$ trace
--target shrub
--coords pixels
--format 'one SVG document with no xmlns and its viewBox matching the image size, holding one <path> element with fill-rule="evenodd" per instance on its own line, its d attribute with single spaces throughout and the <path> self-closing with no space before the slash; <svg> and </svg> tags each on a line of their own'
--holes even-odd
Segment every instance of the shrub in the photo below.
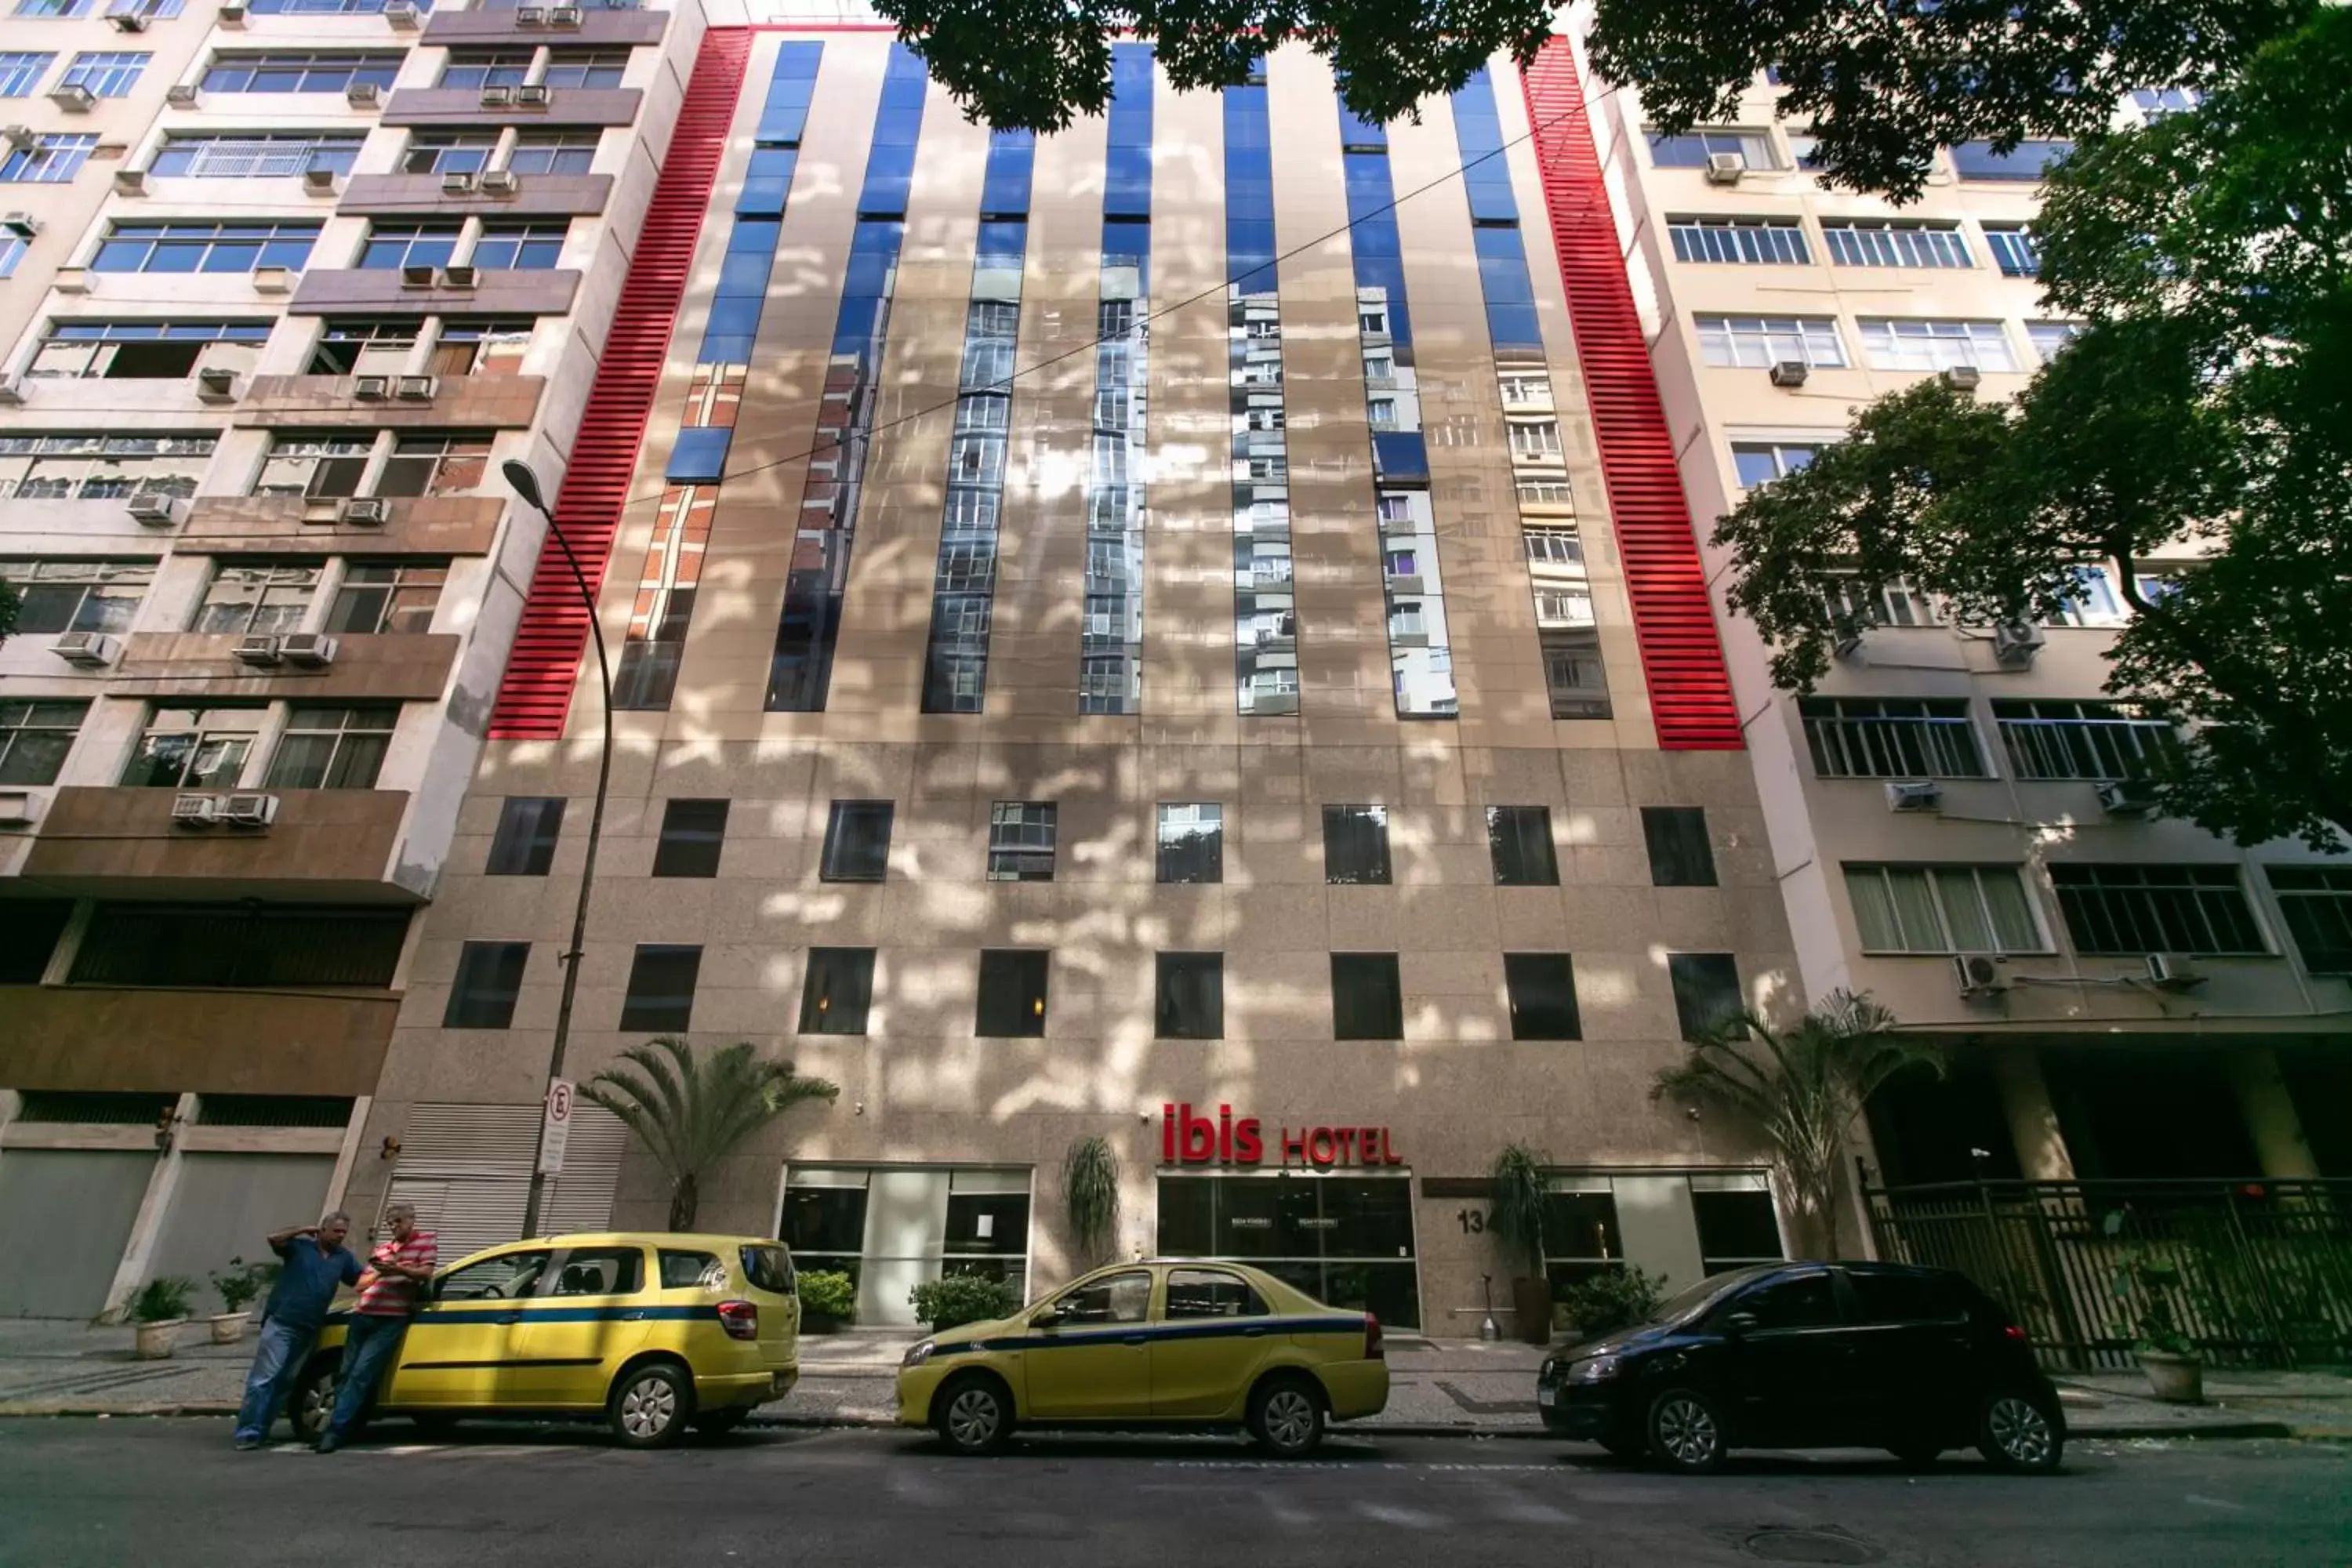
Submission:
<svg viewBox="0 0 2352 1568">
<path fill-rule="evenodd" d="M 246 1310 L 249 1304 L 273 1286 L 282 1266 L 275 1261 L 248 1264 L 240 1257 L 232 1258 L 229 1269 L 210 1274 L 210 1282 L 222 1301 L 225 1312 L 233 1314 Z"/>
<path fill-rule="evenodd" d="M 1564 1297 L 1565 1314 L 1570 1325 L 1588 1339 L 1645 1321 L 1664 1300 L 1664 1277 L 1627 1263 L 1598 1271 L 1569 1289 Z"/>
<path fill-rule="evenodd" d="M 918 1321 L 939 1331 L 969 1323 L 1004 1318 L 1019 1309 L 1020 1301 L 1009 1286 L 1000 1280 L 970 1275 L 952 1275 L 915 1286 L 908 1294 Z"/>
<path fill-rule="evenodd" d="M 814 1314 L 846 1322 L 855 1317 L 857 1289 L 846 1272 L 825 1270 L 808 1270 L 798 1274 L 797 1286 L 803 1314 Z"/>
<path fill-rule="evenodd" d="M 193 1279 L 177 1277 L 158 1277 L 148 1281 L 132 1298 L 130 1309 L 131 1319 L 142 1323 L 173 1321 L 187 1318 L 196 1285 Z"/>
</svg>

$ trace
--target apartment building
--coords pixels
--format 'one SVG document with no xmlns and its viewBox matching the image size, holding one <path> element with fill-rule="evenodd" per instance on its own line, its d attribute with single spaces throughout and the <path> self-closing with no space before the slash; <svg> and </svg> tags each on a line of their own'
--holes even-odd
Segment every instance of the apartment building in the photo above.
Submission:
<svg viewBox="0 0 2352 1568">
<path fill-rule="evenodd" d="M 2243 849 L 2156 812 L 2144 781 L 2173 733 L 2105 690 L 2105 653 L 2129 613 L 2104 566 L 2084 565 L 2084 602 L 2050 626 L 1970 626 L 1906 583 L 1831 584 L 1829 592 L 1871 596 L 1884 623 L 1851 644 L 1814 694 L 1775 689 L 1756 630 L 1727 609 L 1727 553 L 1709 547 L 1706 561 L 1806 995 L 1863 990 L 1951 1047 L 1951 1080 L 1905 1084 L 1873 1107 L 1874 1167 L 1888 1182 L 2352 1175 L 2352 1083 L 2344 1035 L 2352 997 L 2352 867 L 2287 841 Z M 1822 186 L 1807 172 L 1803 126 L 1776 120 L 1771 83 L 1759 79 L 1730 122 L 1676 138 L 1655 135 L 1631 88 L 1594 100 L 1624 255 L 1691 505 L 1701 527 L 1841 437 L 1859 405 L 1936 374 L 1992 399 L 2011 395 L 2077 330 L 2039 304 L 2032 226 L 2040 171 L 2064 145 L 2032 142 L 1999 156 L 1982 143 L 1945 149 L 1920 200 L 1906 206 Z M 2194 564 L 2186 554 L 2146 563 L 2145 589 Z M 2179 105 L 2147 93 L 2123 113 L 2158 113 Z"/>
<path fill-rule="evenodd" d="M 261 1231 L 315 1212 L 346 1184 L 408 976 L 419 910 L 437 889 L 545 529 L 497 479 L 509 457 L 563 476 L 591 395 L 615 373 L 607 342 L 632 265 L 663 266 L 641 249 L 647 212 L 705 31 L 699 10 L 593 4 L 436 9 L 396 0 L 18 0 L 0 29 L 0 571 L 22 601 L 0 661 L 0 1313 L 91 1316 L 154 1274 L 197 1275 L 254 1252 Z"/>
</svg>

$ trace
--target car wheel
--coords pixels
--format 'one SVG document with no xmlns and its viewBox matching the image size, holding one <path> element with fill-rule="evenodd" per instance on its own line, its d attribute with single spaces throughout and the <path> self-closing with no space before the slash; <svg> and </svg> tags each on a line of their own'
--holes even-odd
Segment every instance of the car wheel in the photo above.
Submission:
<svg viewBox="0 0 2352 1568">
<path fill-rule="evenodd" d="M 314 1443 L 325 1431 L 333 1408 L 340 1359 L 330 1354 L 315 1360 L 305 1372 L 289 1401 L 289 1415 L 298 1438 L 307 1444 Z"/>
<path fill-rule="evenodd" d="M 704 1436 L 719 1436 L 733 1432 L 744 1425 L 751 1414 L 750 1407 L 739 1406 L 698 1414 L 693 1420 L 694 1430 Z"/>
<path fill-rule="evenodd" d="M 1652 1404 L 1647 1421 L 1648 1447 L 1667 1467 L 1686 1473 L 1702 1473 L 1720 1468 L 1727 1448 L 1723 1426 L 1710 1401 L 1695 1390 L 1676 1388 L 1661 1393 Z"/>
<path fill-rule="evenodd" d="M 973 1374 L 950 1383 L 940 1393 L 936 1403 L 936 1429 L 944 1445 L 956 1453 L 971 1456 L 991 1454 L 1003 1447 L 1013 1426 L 1013 1404 L 1003 1385 L 992 1377 Z"/>
<path fill-rule="evenodd" d="M 2058 1468 L 2064 1444 L 2061 1420 L 2046 1400 L 2032 1394 L 2014 1390 L 1997 1393 L 1986 1398 L 1980 1409 L 1977 1447 L 1986 1460 L 1997 1468 L 2017 1473 L 2049 1473 Z"/>
<path fill-rule="evenodd" d="M 1247 1414 L 1248 1429 L 1255 1442 L 1267 1452 L 1282 1458 L 1297 1458 L 1313 1454 L 1324 1436 L 1325 1412 L 1319 1388 L 1304 1377 L 1287 1376 L 1263 1383 L 1253 1394 Z"/>
<path fill-rule="evenodd" d="M 693 1416 L 691 1381 L 685 1369 L 674 1363 L 654 1362 L 630 1369 L 616 1381 L 607 1402 L 608 1423 L 615 1439 L 625 1447 L 646 1448 L 667 1446 L 677 1440 Z"/>
</svg>

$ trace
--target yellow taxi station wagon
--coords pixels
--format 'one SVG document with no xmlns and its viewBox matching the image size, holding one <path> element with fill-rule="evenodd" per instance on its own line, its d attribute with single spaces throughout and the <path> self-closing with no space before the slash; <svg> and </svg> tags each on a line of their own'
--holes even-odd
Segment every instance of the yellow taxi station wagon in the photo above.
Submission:
<svg viewBox="0 0 2352 1568">
<path fill-rule="evenodd" d="M 790 1253 L 774 1239 L 710 1235 L 595 1234 L 528 1239 L 474 1254 L 436 1274 L 377 1390 L 369 1414 L 405 1415 L 430 1430 L 466 1416 L 602 1416 L 620 1444 L 648 1448 L 674 1442 L 689 1427 L 711 1435 L 738 1426 L 760 1405 L 782 1397 L 797 1381 L 798 1300 Z M 314 1440 L 331 1409 L 349 1313 L 337 1312 L 322 1331 L 294 1400 L 298 1433 Z"/>
<path fill-rule="evenodd" d="M 1371 1313 L 1330 1308 L 1264 1271 L 1238 1264 L 1162 1258 L 1113 1265 L 1094 1272 L 1011 1318 L 949 1330 L 920 1342 L 907 1353 L 898 1374 L 899 1424 L 932 1427 L 955 1452 L 983 1453 L 999 1448 L 1017 1426 L 1243 1426 L 1267 1450 L 1282 1457 L 1304 1457 L 1319 1445 L 1327 1422 L 1370 1416 L 1384 1408 L 1390 1387 L 1380 1324 Z"/>
</svg>

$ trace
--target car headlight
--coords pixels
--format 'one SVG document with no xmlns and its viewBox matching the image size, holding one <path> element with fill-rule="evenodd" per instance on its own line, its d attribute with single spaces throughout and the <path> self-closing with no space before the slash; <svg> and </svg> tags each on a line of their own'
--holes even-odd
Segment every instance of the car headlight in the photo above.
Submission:
<svg viewBox="0 0 2352 1568">
<path fill-rule="evenodd" d="M 926 1363 L 932 1355 L 936 1348 L 935 1342 L 927 1339 L 912 1346 L 902 1358 L 902 1369 L 914 1368 Z"/>
<path fill-rule="evenodd" d="M 1538 1384 L 1550 1384 L 1558 1381 L 1565 1364 L 1556 1357 L 1548 1359 L 1542 1363 L 1538 1376 Z"/>
<path fill-rule="evenodd" d="M 1572 1384 L 1595 1384 L 1614 1378 L 1620 1370 L 1617 1357 L 1604 1354 L 1572 1363 L 1568 1368 L 1568 1381 Z"/>
</svg>

